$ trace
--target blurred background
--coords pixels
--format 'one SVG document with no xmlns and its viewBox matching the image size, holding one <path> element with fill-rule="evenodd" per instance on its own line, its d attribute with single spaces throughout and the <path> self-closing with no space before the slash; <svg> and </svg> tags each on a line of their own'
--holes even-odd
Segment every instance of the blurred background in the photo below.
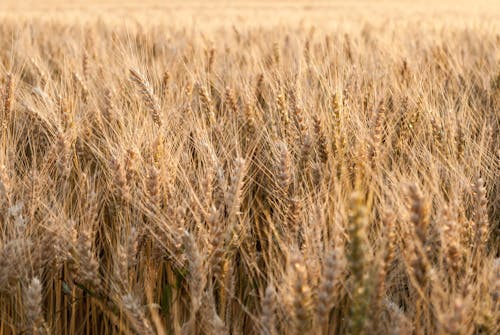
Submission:
<svg viewBox="0 0 500 335">
<path fill-rule="evenodd" d="M 389 20 L 396 21 L 424 21 L 434 19 L 438 16 L 443 20 L 471 20 L 481 24 L 484 20 L 500 22 L 500 1 L 488 0 L 445 0 L 441 1 L 419 0 L 390 0 L 380 1 L 358 0 L 351 1 L 343 0 L 314 0 L 310 1 L 300 0 L 295 1 L 273 0 L 214 0 L 210 1 L 180 0 L 163 1 L 157 0 L 75 0 L 71 1 L 59 0 L 0 0 L 0 15 L 23 12 L 27 15 L 74 15 L 81 19 L 86 17 L 108 19 L 112 18 L 119 19 L 139 18 L 146 15 L 149 20 L 171 20 L 175 22 L 180 19 L 184 21 L 189 18 L 204 19 L 211 23 L 266 24 L 275 24 L 295 16 L 297 20 L 306 19 L 318 24 L 335 24 L 342 21 L 357 20 L 363 18 L 372 21 Z"/>
</svg>

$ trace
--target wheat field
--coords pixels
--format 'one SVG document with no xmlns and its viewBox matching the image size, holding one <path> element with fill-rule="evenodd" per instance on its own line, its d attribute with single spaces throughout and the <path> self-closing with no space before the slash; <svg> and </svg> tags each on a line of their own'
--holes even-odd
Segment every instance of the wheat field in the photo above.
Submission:
<svg viewBox="0 0 500 335">
<path fill-rule="evenodd" d="M 500 5 L 490 1 L 265 1 L 66 1 L 58 0 L 26 1 L 1 0 L 0 7 L 0 334 L 443 334 L 500 334 Z"/>
</svg>

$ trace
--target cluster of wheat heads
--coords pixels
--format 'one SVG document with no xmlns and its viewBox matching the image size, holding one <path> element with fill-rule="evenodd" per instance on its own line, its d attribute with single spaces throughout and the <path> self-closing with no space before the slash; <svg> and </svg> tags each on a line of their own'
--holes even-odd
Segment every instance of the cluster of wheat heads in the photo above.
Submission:
<svg viewBox="0 0 500 335">
<path fill-rule="evenodd" d="M 0 159 L 0 334 L 407 334 L 492 334 L 500 332 L 499 187 L 499 117 L 500 97 L 499 36 L 486 27 L 440 29 L 415 25 L 323 30 L 292 23 L 274 29 L 233 27 L 205 32 L 167 25 L 118 27 L 99 21 L 77 25 L 60 20 L 5 20 L 0 27 L 1 128 Z"/>
</svg>

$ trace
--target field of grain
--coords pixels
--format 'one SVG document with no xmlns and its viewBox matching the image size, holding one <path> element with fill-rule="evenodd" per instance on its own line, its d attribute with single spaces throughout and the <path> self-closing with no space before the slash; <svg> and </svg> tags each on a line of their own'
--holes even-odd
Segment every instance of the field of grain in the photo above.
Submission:
<svg viewBox="0 0 500 335">
<path fill-rule="evenodd" d="M 19 334 L 499 334 L 500 327 L 500 6 L 492 1 L 258 1 L 66 1 L 58 0 L 24 1 L 2 0 L 0 11 L 0 335 Z"/>
</svg>

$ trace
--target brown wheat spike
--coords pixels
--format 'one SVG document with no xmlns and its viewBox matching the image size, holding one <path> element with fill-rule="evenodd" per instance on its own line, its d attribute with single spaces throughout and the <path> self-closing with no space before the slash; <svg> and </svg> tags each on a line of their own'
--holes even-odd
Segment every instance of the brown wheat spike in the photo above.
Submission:
<svg viewBox="0 0 500 335">
<path fill-rule="evenodd" d="M 466 145 L 466 141 L 464 132 L 462 124 L 457 126 L 458 129 L 456 133 L 456 135 L 454 139 L 455 141 L 456 153 L 458 158 L 462 158 L 463 157 Z"/>
<path fill-rule="evenodd" d="M 235 321 L 233 318 L 233 312 L 235 309 L 234 304 L 236 301 L 235 297 L 236 291 L 236 283 L 235 266 L 229 258 L 224 263 L 222 279 L 224 283 L 222 288 L 220 292 L 221 300 L 221 309 L 220 314 L 224 320 L 223 321 L 228 328 L 228 330 Z"/>
<path fill-rule="evenodd" d="M 351 271 L 357 282 L 361 283 L 365 275 L 364 268 L 366 264 L 365 259 L 367 255 L 366 246 L 366 231 L 368 224 L 368 216 L 367 209 L 363 202 L 363 198 L 362 194 L 358 192 L 354 192 L 351 196 L 349 207 L 349 222 L 348 231 L 350 238 L 348 257 L 347 257 Z"/>
<path fill-rule="evenodd" d="M 214 186 L 213 188 L 214 176 L 215 172 L 212 167 L 209 167 L 207 172 L 201 182 L 202 204 L 204 210 L 207 211 L 211 212 L 213 203 L 213 196 Z M 206 212 L 205 211 L 205 216 L 207 216 Z"/>
<path fill-rule="evenodd" d="M 476 203 L 475 230 L 475 238 L 476 250 L 479 246 L 483 246 L 487 243 L 488 237 L 488 233 L 489 225 L 488 220 L 487 205 L 486 190 L 483 179 L 480 177 L 478 177 L 475 182 L 473 186 L 473 190 Z"/>
<path fill-rule="evenodd" d="M 212 335 L 222 334 L 226 334 L 227 330 L 224 321 L 222 320 L 217 312 L 214 299 L 212 292 L 205 292 L 202 297 L 202 304 L 200 313 L 201 315 L 201 319 L 205 333 Z"/>
<path fill-rule="evenodd" d="M 225 242 L 225 232 L 224 228 L 219 221 L 219 217 L 218 212 L 213 206 L 210 215 L 210 224 L 213 228 L 212 238 L 210 243 L 212 247 L 211 262 L 214 277 L 218 279 L 220 278 L 222 272 L 223 262 L 225 250 L 224 246 Z"/>
<path fill-rule="evenodd" d="M 128 268 L 130 269 L 134 267 L 137 263 L 137 255 L 139 247 L 139 237 L 140 235 L 138 231 L 135 227 L 132 227 L 129 234 L 127 238 L 127 258 Z"/>
<path fill-rule="evenodd" d="M 328 148 L 326 136 L 325 136 L 321 121 L 317 115 L 313 116 L 314 129 L 318 151 L 318 155 L 320 159 L 320 161 L 324 164 L 327 162 L 328 158 Z"/>
<path fill-rule="evenodd" d="M 411 203 L 410 208 L 410 220 L 414 232 L 417 239 L 408 241 L 409 246 L 411 271 L 420 287 L 425 287 L 428 282 L 428 278 L 430 266 L 427 256 L 427 233 L 429 220 L 428 215 L 428 206 L 423 197 L 418 187 L 414 183 L 408 187 L 408 191 Z"/>
<path fill-rule="evenodd" d="M 281 57 L 280 46 L 278 42 L 277 41 L 273 43 L 273 60 L 276 65 L 279 65 L 281 61 Z"/>
<path fill-rule="evenodd" d="M 66 178 L 68 177 L 71 171 L 71 151 L 70 153 L 71 146 L 67 134 L 59 134 L 57 141 L 57 166 L 62 176 Z"/>
<path fill-rule="evenodd" d="M 40 281 L 38 278 L 34 277 L 31 281 L 26 289 L 24 296 L 23 303 L 25 311 L 26 323 L 26 333 L 36 335 L 48 334 L 47 327 L 43 316 L 42 309 L 43 304 L 42 293 L 42 286 Z"/>
<path fill-rule="evenodd" d="M 192 318 L 196 314 L 199 309 L 201 305 L 201 295 L 204 289 L 205 285 L 203 273 L 203 269 L 202 260 L 200 255 L 195 241 L 192 236 L 189 232 L 185 231 L 183 235 L 183 243 L 185 247 L 185 251 L 186 255 L 189 265 L 189 285 L 192 305 L 191 316 Z"/>
<path fill-rule="evenodd" d="M 122 305 L 128 320 L 133 328 L 138 334 L 152 335 L 155 334 L 149 321 L 144 314 L 142 307 L 134 296 L 127 294 L 121 298 Z"/>
<path fill-rule="evenodd" d="M 5 243 L 4 243 L 0 249 L 0 267 L 3 271 L 0 271 L 0 292 L 13 293 L 17 288 L 20 279 L 26 272 L 26 261 L 29 256 L 28 252 L 31 245 L 26 239 L 13 239 Z"/>
<path fill-rule="evenodd" d="M 384 225 L 386 240 L 386 249 L 384 263 L 385 263 L 386 271 L 391 264 L 395 257 L 396 253 L 397 234 L 395 224 L 395 217 L 394 213 L 390 212 L 386 212 L 383 217 L 383 221 Z"/>
<path fill-rule="evenodd" d="M 341 108 L 339 103 L 339 99 L 337 95 L 338 94 L 333 94 L 332 98 L 331 99 L 331 106 L 334 118 L 334 137 L 335 143 L 333 151 L 334 154 L 339 153 L 343 144 L 342 131 L 342 117 Z"/>
<path fill-rule="evenodd" d="M 87 186 L 88 190 L 87 193 L 85 209 L 86 211 L 86 216 L 88 217 L 87 226 L 94 227 L 98 225 L 100 200 L 98 195 L 92 186 Z M 88 178 L 85 173 L 82 176 L 82 184 L 87 183 Z"/>
<path fill-rule="evenodd" d="M 497 310 L 500 310 L 500 257 L 497 257 L 494 261 L 490 281 L 490 291 L 494 304 L 496 304 L 497 308 Z"/>
<path fill-rule="evenodd" d="M 429 281 L 429 277 L 430 265 L 423 247 L 419 240 L 413 241 L 408 241 L 409 248 L 408 252 L 410 253 L 409 258 L 409 271 L 414 278 L 419 289 L 425 288 Z"/>
<path fill-rule="evenodd" d="M 341 123 L 341 111 L 339 102 L 337 94 L 333 94 L 331 101 L 332 110 L 334 115 L 335 125 L 336 130 L 339 131 L 340 131 Z"/>
<path fill-rule="evenodd" d="M 100 290 L 101 286 L 101 281 L 99 275 L 99 263 L 93 252 L 93 239 L 91 233 L 91 227 L 83 226 L 79 234 L 76 246 L 76 254 L 74 260 L 78 265 L 75 280 L 80 283 L 96 290 Z"/>
<path fill-rule="evenodd" d="M 111 163 L 113 168 L 114 178 L 114 182 L 116 186 L 116 189 L 122 200 L 126 202 L 130 199 L 130 190 L 129 185 L 127 181 L 127 174 L 123 166 L 117 158 L 113 158 Z"/>
<path fill-rule="evenodd" d="M 443 224 L 442 242 L 444 249 L 445 254 L 444 254 L 446 263 L 451 271 L 450 275 L 453 276 L 453 273 L 458 274 L 461 266 L 462 256 L 462 249 L 460 243 L 460 233 L 458 224 L 452 216 L 450 209 L 446 206 L 443 210 L 442 216 L 444 221 Z"/>
<path fill-rule="evenodd" d="M 45 236 L 40 244 L 40 253 L 39 255 L 42 268 L 44 266 L 59 272 L 65 263 L 71 263 L 71 254 L 72 246 L 69 245 L 68 240 L 74 245 L 75 241 L 71 238 L 63 225 L 55 225 L 55 223 L 51 229 L 46 231 Z"/>
<path fill-rule="evenodd" d="M 373 305 L 375 310 L 373 319 L 379 319 L 383 311 L 383 307 L 382 303 L 387 289 L 386 284 L 388 263 L 382 258 L 378 258 L 376 265 L 376 275 L 375 290 L 373 298 Z"/>
<path fill-rule="evenodd" d="M 311 54 L 310 41 L 308 38 L 305 42 L 304 47 L 304 55 L 305 61 L 308 67 L 310 66 L 311 62 Z"/>
<path fill-rule="evenodd" d="M 276 100 L 277 111 L 281 121 L 281 125 L 284 132 L 288 130 L 289 126 L 289 122 L 288 111 L 286 107 L 286 103 L 284 94 L 281 93 L 277 95 Z"/>
<path fill-rule="evenodd" d="M 106 89 L 104 98 L 105 102 L 104 110 L 103 111 L 103 115 L 107 122 L 111 122 L 115 119 L 114 114 L 116 110 L 113 100 L 113 94 L 111 90 L 110 89 Z"/>
<path fill-rule="evenodd" d="M 73 76 L 74 80 L 81 89 L 81 94 L 83 102 L 85 103 L 88 101 L 89 95 L 89 90 L 87 85 L 82 79 L 78 73 L 73 73 Z M 75 89 L 76 90 L 76 86 Z M 76 95 L 76 91 L 75 92 Z"/>
<path fill-rule="evenodd" d="M 82 71 L 84 79 L 87 80 L 89 79 L 89 70 L 90 72 L 89 65 L 89 59 L 88 54 L 85 50 L 83 55 L 82 62 Z"/>
<path fill-rule="evenodd" d="M 161 197 L 160 184 L 160 174 L 158 169 L 152 165 L 149 169 L 148 177 L 147 182 L 147 186 L 148 194 L 151 200 L 151 204 L 155 207 L 153 208 L 159 208 L 160 204 Z"/>
<path fill-rule="evenodd" d="M 250 139 L 254 134 L 256 130 L 256 124 L 255 113 L 253 105 L 249 100 L 245 104 L 244 108 L 245 124 L 244 128 L 245 130 L 245 134 L 247 135 L 247 139 Z"/>
<path fill-rule="evenodd" d="M 434 139 L 433 143 L 435 144 L 438 151 L 442 151 L 443 149 L 444 134 L 444 130 L 442 126 L 439 124 L 435 118 L 432 118 L 431 121 L 433 139 Z"/>
<path fill-rule="evenodd" d="M 291 240 L 295 242 L 295 243 L 299 242 L 299 235 L 301 224 L 301 219 L 302 205 L 301 201 L 297 198 L 291 198 L 288 203 L 287 214 L 287 229 L 290 234 Z"/>
<path fill-rule="evenodd" d="M 169 71 L 168 70 L 164 72 L 162 78 L 162 95 L 165 99 L 168 93 L 169 84 L 171 77 L 171 75 Z"/>
<path fill-rule="evenodd" d="M 279 191 L 283 196 L 287 197 L 291 181 L 290 170 L 291 172 L 290 161 L 290 157 L 289 152 L 287 146 L 285 142 L 278 142 L 277 146 L 279 153 L 278 163 L 276 168 L 277 172 Z"/>
<path fill-rule="evenodd" d="M 120 289 L 124 290 L 128 288 L 128 277 L 129 272 L 128 265 L 128 259 L 126 250 L 124 246 L 118 243 L 114 251 L 113 258 L 113 274 L 114 280 Z"/>
<path fill-rule="evenodd" d="M 133 181 L 134 179 L 138 174 L 137 165 L 137 161 L 139 154 L 138 152 L 133 149 L 128 149 L 126 155 L 124 164 L 125 176 L 126 183 L 129 185 L 133 185 Z"/>
<path fill-rule="evenodd" d="M 331 308 L 333 307 L 335 300 L 335 287 L 338 281 L 338 277 L 341 272 L 341 264 L 337 250 L 329 252 L 324 262 L 322 276 L 318 294 L 317 313 L 318 326 L 324 328 L 328 324 L 328 320 Z"/>
<path fill-rule="evenodd" d="M 296 105 L 294 108 L 294 112 L 295 120 L 298 131 L 298 141 L 302 144 L 303 140 L 307 134 L 307 129 L 306 122 L 304 116 L 304 111 L 300 106 Z"/>
<path fill-rule="evenodd" d="M 191 81 L 189 81 L 185 84 L 184 89 L 184 96 L 187 102 L 189 103 L 191 100 L 193 92 L 194 87 Z"/>
<path fill-rule="evenodd" d="M 367 266 L 367 258 L 368 254 L 367 247 L 367 235 L 366 231 L 368 224 L 368 212 L 361 193 L 355 192 L 351 195 L 349 207 L 349 212 L 348 233 L 350 238 L 347 256 L 350 271 L 354 279 L 354 283 L 352 301 L 349 324 L 350 333 L 355 334 L 359 334 L 363 333 L 367 316 L 367 310 L 369 303 L 369 294 Z"/>
<path fill-rule="evenodd" d="M 154 94 L 150 84 L 138 71 L 133 69 L 129 69 L 130 75 L 130 79 L 135 83 L 144 102 L 151 113 L 152 113 L 153 120 L 161 129 L 162 125 L 160 107 L 156 97 Z"/>
<path fill-rule="evenodd" d="M 73 128 L 74 126 L 73 114 L 71 110 L 68 107 L 68 103 L 67 99 L 63 98 L 62 96 L 58 96 L 58 105 L 61 118 L 62 122 L 62 126 L 61 124 L 63 130 L 69 130 Z M 59 129 L 60 133 L 61 132 L 63 131 Z"/>
<path fill-rule="evenodd" d="M 206 87 L 199 85 L 199 93 L 202 107 L 207 116 L 209 121 L 212 125 L 216 125 L 216 117 L 213 109 L 213 105 L 212 100 Z"/>
<path fill-rule="evenodd" d="M 313 185 L 315 185 L 318 189 L 321 187 L 323 179 L 324 174 L 324 170 L 320 163 L 316 162 L 312 165 L 312 177 Z"/>
<path fill-rule="evenodd" d="M 411 203 L 410 208 L 410 220 L 412 223 L 415 230 L 416 234 L 420 241 L 420 243 L 424 244 L 426 240 L 427 231 L 429 222 L 428 207 L 427 203 L 425 202 L 422 194 L 418 187 L 414 183 L 408 187 L 408 192 L 410 199 Z"/>
<path fill-rule="evenodd" d="M 237 158 L 235 161 L 235 166 L 233 175 L 231 177 L 231 182 L 228 189 L 225 199 L 226 206 L 228 213 L 230 219 L 233 219 L 235 215 L 239 212 L 240 208 L 241 199 L 241 195 L 244 179 L 246 163 L 243 158 Z"/>
<path fill-rule="evenodd" d="M 380 147 L 382 143 L 382 138 L 383 128 L 386 111 L 384 102 L 381 102 L 379 107 L 375 113 L 373 122 L 372 141 L 372 145 L 370 158 L 373 166 L 378 162 Z"/>
<path fill-rule="evenodd" d="M 309 160 L 311 155 L 312 145 L 312 137 L 308 134 L 306 134 L 303 139 L 302 141 L 300 155 L 300 164 L 301 170 L 306 170 L 309 164 Z"/>
<path fill-rule="evenodd" d="M 206 67 L 207 73 L 211 73 L 212 71 L 215 59 L 215 47 L 211 46 L 208 50 L 205 51 L 207 56 L 207 63 Z"/>
<path fill-rule="evenodd" d="M 290 264 L 294 272 L 294 277 L 292 285 L 293 291 L 293 304 L 295 327 L 295 333 L 299 335 L 310 328 L 311 289 L 308 282 L 308 276 L 304 260 L 300 254 L 297 254 L 292 257 Z"/>
<path fill-rule="evenodd" d="M 266 288 L 264 296 L 262 300 L 262 310 L 261 315 L 262 331 L 264 335 L 277 335 L 276 325 L 276 321 L 275 312 L 276 314 L 275 297 L 276 293 L 274 288 L 271 284 Z"/>
<path fill-rule="evenodd" d="M 12 195 L 11 192 L 12 187 L 11 180 L 7 167 L 3 163 L 0 166 L 0 208 L 2 215 L 6 215 L 5 214 L 8 208 L 10 208 Z"/>
<path fill-rule="evenodd" d="M 225 88 L 225 101 L 227 105 L 228 110 L 233 114 L 231 115 L 237 115 L 238 113 L 237 101 L 235 97 L 233 92 L 229 86 Z"/>
<path fill-rule="evenodd" d="M 216 181 L 217 181 L 216 186 L 214 190 L 214 204 L 216 208 L 220 208 L 225 205 L 226 200 L 226 196 L 228 189 L 228 187 L 225 172 L 223 167 L 219 165 L 216 169 L 215 173 Z"/>
<path fill-rule="evenodd" d="M 348 82 L 346 86 L 342 91 L 342 97 L 341 102 L 343 107 L 347 107 L 348 104 L 350 99 L 351 99 L 351 96 L 349 92 L 350 87 Z"/>
<path fill-rule="evenodd" d="M 255 92 L 255 97 L 261 108 L 264 108 L 266 104 L 265 102 L 264 93 L 264 74 L 260 73 L 257 77 Z"/>
<path fill-rule="evenodd" d="M 382 256 L 377 261 L 377 274 L 375 291 L 374 296 L 374 305 L 376 309 L 374 316 L 375 320 L 380 318 L 384 308 L 383 303 L 384 302 L 387 288 L 387 278 L 391 264 L 394 259 L 396 251 L 396 240 L 397 236 L 394 225 L 395 218 L 393 212 L 383 213 L 382 221 L 384 225 L 383 231 L 384 233 L 384 245 L 385 249 Z M 374 326 L 381 326 L 379 324 Z"/>
<path fill-rule="evenodd" d="M 3 94 L 3 117 L 5 118 L 9 117 L 12 108 L 13 94 L 13 81 L 12 76 L 9 72 L 6 76 L 6 80 L 4 89 Z"/>
<path fill-rule="evenodd" d="M 156 136 L 155 140 L 152 144 L 152 158 L 153 164 L 159 167 L 164 159 L 165 150 L 164 149 L 164 138 L 163 133 L 159 132 Z"/>
</svg>

